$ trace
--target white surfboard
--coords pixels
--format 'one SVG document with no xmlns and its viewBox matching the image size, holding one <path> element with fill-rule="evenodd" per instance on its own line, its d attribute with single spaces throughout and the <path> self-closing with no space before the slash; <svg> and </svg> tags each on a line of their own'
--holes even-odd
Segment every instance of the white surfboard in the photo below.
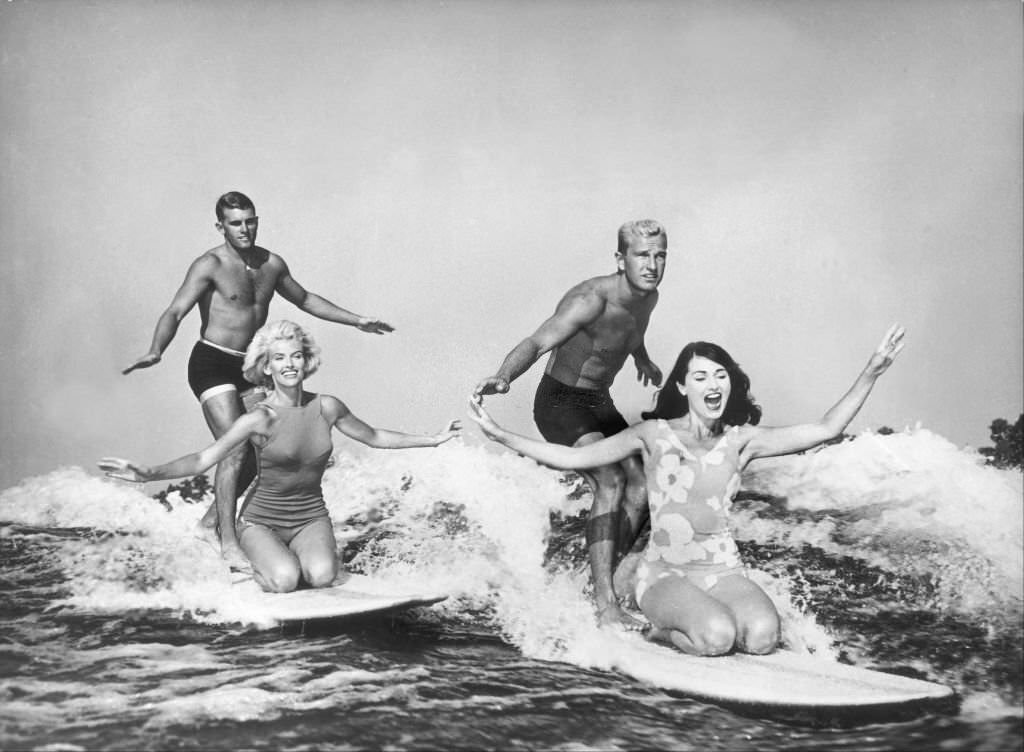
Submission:
<svg viewBox="0 0 1024 752">
<path fill-rule="evenodd" d="M 403 590 L 362 575 L 348 574 L 341 583 L 328 588 L 306 589 L 280 594 L 259 592 L 247 606 L 247 611 L 253 616 L 285 622 L 311 619 L 359 617 L 399 611 L 415 607 L 431 605 L 447 599 L 447 594 L 417 590 Z"/>
<path fill-rule="evenodd" d="M 701 698 L 731 704 L 784 708 L 878 709 L 910 704 L 952 701 L 956 695 L 952 689 L 940 684 L 837 663 L 828 659 L 781 650 L 766 656 L 737 654 L 718 657 L 693 657 L 666 646 L 649 643 L 638 636 L 618 638 L 610 656 L 616 669 L 637 679 L 668 689 Z"/>
</svg>

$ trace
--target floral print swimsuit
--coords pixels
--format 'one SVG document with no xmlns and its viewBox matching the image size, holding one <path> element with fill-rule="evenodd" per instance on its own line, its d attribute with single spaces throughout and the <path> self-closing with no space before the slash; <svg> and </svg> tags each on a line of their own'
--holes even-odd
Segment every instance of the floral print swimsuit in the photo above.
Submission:
<svg viewBox="0 0 1024 752">
<path fill-rule="evenodd" d="M 683 577 L 706 592 L 723 577 L 736 574 L 747 576 L 729 527 L 729 512 L 733 498 L 740 485 L 737 427 L 730 427 L 710 450 L 704 451 L 686 447 L 665 420 L 657 420 L 656 438 L 645 466 L 650 508 L 651 534 L 646 553 L 637 570 L 636 600 L 639 605 L 647 588 L 664 577 Z"/>
</svg>

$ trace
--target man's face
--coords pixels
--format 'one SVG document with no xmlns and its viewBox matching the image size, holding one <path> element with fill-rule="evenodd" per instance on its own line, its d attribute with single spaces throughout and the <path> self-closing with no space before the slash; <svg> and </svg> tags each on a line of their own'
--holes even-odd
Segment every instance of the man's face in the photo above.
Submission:
<svg viewBox="0 0 1024 752">
<path fill-rule="evenodd" d="M 249 250 L 255 245 L 258 225 L 258 220 L 253 209 L 239 209 L 229 208 L 224 211 L 224 218 L 216 224 L 217 229 L 223 234 L 227 243 L 236 250 Z"/>
<path fill-rule="evenodd" d="M 631 287 L 646 292 L 653 292 L 658 286 L 663 278 L 667 254 L 667 240 L 663 234 L 652 238 L 638 238 L 631 241 L 624 255 L 617 255 L 618 267 L 624 274 Z"/>
</svg>

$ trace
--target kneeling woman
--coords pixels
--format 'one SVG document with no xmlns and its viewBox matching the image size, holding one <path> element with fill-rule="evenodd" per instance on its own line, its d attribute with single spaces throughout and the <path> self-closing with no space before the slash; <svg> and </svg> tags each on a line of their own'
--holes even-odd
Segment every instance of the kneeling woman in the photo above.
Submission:
<svg viewBox="0 0 1024 752">
<path fill-rule="evenodd" d="M 338 397 L 303 391 L 304 379 L 314 374 L 320 365 L 319 350 L 308 333 L 293 322 L 281 321 L 265 325 L 256 333 L 246 353 L 242 372 L 248 381 L 270 387 L 268 397 L 242 416 L 213 444 L 200 451 L 152 468 L 117 458 L 104 458 L 97 464 L 111 477 L 133 481 L 162 480 L 194 475 L 209 469 L 248 439 L 256 448 L 260 473 L 243 504 L 237 526 L 239 544 L 253 566 L 255 580 L 267 591 L 282 592 L 294 591 L 302 580 L 312 587 L 331 586 L 339 570 L 333 529 L 323 497 L 321 482 L 332 453 L 331 427 L 337 428 L 342 434 L 375 448 L 435 447 L 456 436 L 459 430 L 458 421 L 452 421 L 445 430 L 428 437 L 375 428 L 358 419 Z"/>
<path fill-rule="evenodd" d="M 642 456 L 648 487 L 651 528 L 650 542 L 637 569 L 636 601 L 653 626 L 649 637 L 668 642 L 693 655 L 721 655 L 734 649 L 755 654 L 774 651 L 779 639 L 779 617 L 768 595 L 748 578 L 728 525 L 729 508 L 740 485 L 740 473 L 752 459 L 803 451 L 841 434 L 860 409 L 877 380 L 903 348 L 903 328 L 892 326 L 852 387 L 818 422 L 777 428 L 757 427 L 761 412 L 749 393 L 749 380 L 725 349 L 707 342 L 690 343 L 683 349 L 652 412 L 643 414 L 646 420 L 602 441 L 579 447 L 565 447 L 516 435 L 499 427 L 478 402 L 470 401 L 470 414 L 490 438 L 540 462 L 561 469 L 582 469 L 618 462 L 631 455 Z"/>
</svg>

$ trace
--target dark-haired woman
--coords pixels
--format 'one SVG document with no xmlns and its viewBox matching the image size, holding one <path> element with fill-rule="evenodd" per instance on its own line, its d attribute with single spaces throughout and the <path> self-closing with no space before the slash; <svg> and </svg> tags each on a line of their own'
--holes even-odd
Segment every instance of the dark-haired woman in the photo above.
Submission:
<svg viewBox="0 0 1024 752">
<path fill-rule="evenodd" d="M 809 449 L 840 434 L 859 411 L 878 377 L 886 371 L 903 347 L 904 328 L 892 326 L 849 391 L 816 422 L 776 428 L 758 427 L 761 411 L 749 394 L 749 380 L 726 350 L 712 343 L 694 342 L 683 349 L 652 412 L 644 414 L 645 421 L 604 440 L 580 447 L 565 447 L 516 435 L 498 426 L 480 404 L 470 400 L 470 414 L 488 437 L 540 462 L 559 469 L 581 469 L 620 461 L 630 455 L 642 455 L 647 479 L 651 522 L 651 539 L 637 571 L 636 601 L 653 626 L 648 637 L 669 642 L 688 654 L 719 655 L 735 650 L 759 654 L 774 651 L 779 639 L 779 617 L 768 595 L 748 577 L 728 525 L 729 509 L 740 484 L 740 472 L 753 459 Z"/>
</svg>

